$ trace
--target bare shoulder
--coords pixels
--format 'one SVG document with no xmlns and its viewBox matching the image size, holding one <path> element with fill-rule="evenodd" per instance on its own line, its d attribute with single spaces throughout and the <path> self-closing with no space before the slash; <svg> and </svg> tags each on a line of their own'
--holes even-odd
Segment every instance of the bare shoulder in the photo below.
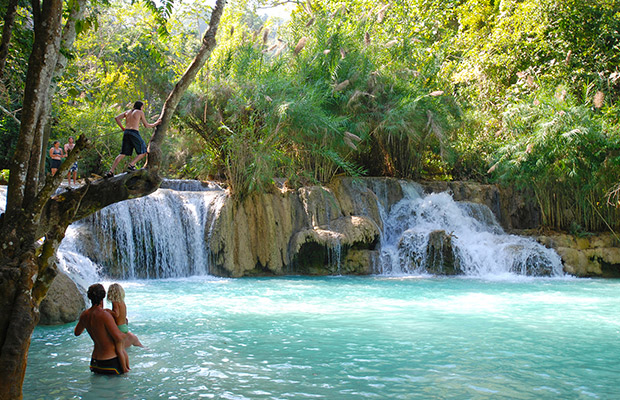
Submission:
<svg viewBox="0 0 620 400">
<path fill-rule="evenodd" d="M 112 310 L 108 309 L 104 309 L 102 313 L 101 314 L 101 318 L 106 319 L 114 319 L 114 314 L 116 313 Z"/>
<path fill-rule="evenodd" d="M 125 118 L 128 114 L 130 111 L 131 110 L 126 110 L 128 111 L 125 111 L 121 113 L 114 118 L 118 119 Z"/>
<path fill-rule="evenodd" d="M 87 308 L 87 309 L 83 311 L 80 315 L 80 321 L 83 318 L 87 317 L 90 313 L 91 309 L 89 308 Z"/>
</svg>

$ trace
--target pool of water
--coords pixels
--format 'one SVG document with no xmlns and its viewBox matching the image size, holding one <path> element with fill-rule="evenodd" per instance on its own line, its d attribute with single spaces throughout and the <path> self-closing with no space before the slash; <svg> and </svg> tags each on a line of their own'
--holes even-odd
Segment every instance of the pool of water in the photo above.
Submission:
<svg viewBox="0 0 620 400">
<path fill-rule="evenodd" d="M 95 376 L 87 370 L 92 344 L 87 334 L 74 338 L 72 325 L 37 328 L 33 335 L 24 387 L 25 399 L 364 399 L 609 399 L 620 398 L 620 280 L 520 279 L 494 281 L 474 279 L 415 277 L 394 278 L 373 277 L 217 279 L 205 278 L 121 282 L 126 290 L 130 328 L 148 348 L 128 350 L 133 371 L 122 377 Z"/>
</svg>

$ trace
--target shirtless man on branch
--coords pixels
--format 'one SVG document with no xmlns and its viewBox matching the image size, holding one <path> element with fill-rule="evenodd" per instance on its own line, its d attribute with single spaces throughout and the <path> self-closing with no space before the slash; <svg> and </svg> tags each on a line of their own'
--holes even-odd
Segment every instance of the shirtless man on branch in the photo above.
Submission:
<svg viewBox="0 0 620 400">
<path fill-rule="evenodd" d="M 131 156 L 135 148 L 137 156 L 128 164 L 127 169 L 130 172 L 136 170 L 135 164 L 147 154 L 147 148 L 146 144 L 140 135 L 138 130 L 141 121 L 145 127 L 150 128 L 155 127 L 161 123 L 161 118 L 152 124 L 148 123 L 142 110 L 143 103 L 140 101 L 136 101 L 132 110 L 126 111 L 115 117 L 115 121 L 124 133 L 123 137 L 121 153 L 116 157 L 110 170 L 104 176 L 105 178 L 114 177 L 114 171 L 118 164 L 126 155 Z M 124 128 L 121 120 L 126 119 L 126 125 Z"/>
<path fill-rule="evenodd" d="M 125 358 L 125 354 L 116 350 L 119 347 L 123 347 L 123 341 L 125 336 L 119 329 L 111 313 L 104 310 L 103 303 L 106 293 L 104 287 L 100 284 L 94 284 L 89 287 L 87 294 L 92 303 L 91 307 L 82 313 L 73 333 L 78 337 L 86 329 L 94 343 L 94 347 L 91 358 L 90 365 L 90 370 L 95 373 L 102 374 L 120 375 L 128 371 L 128 368 L 123 367 L 129 365 Z"/>
</svg>

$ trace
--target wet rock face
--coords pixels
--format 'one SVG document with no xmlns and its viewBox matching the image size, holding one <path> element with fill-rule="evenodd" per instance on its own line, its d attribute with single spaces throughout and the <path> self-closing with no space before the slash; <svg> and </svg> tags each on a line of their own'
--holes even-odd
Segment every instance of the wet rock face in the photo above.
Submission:
<svg viewBox="0 0 620 400">
<path fill-rule="evenodd" d="M 40 304 L 40 325 L 58 325 L 76 321 L 81 313 L 85 308 L 85 302 L 75 283 L 69 277 L 63 273 L 59 272 L 49 289 L 47 295 Z"/>
<path fill-rule="evenodd" d="M 291 191 L 254 195 L 239 203 L 228 202 L 222 209 L 210 237 L 211 274 L 235 277 L 253 275 L 309 274 L 314 275 L 339 274 L 370 274 L 378 258 L 378 247 L 382 224 L 380 207 L 389 207 L 404 196 L 397 180 L 381 178 L 377 180 L 341 178 L 328 187 L 313 186 Z"/>
<path fill-rule="evenodd" d="M 452 243 L 452 236 L 443 230 L 437 230 L 430 232 L 428 240 L 425 269 L 430 273 L 437 275 L 457 275 L 463 273 L 460 267 L 459 260 L 455 253 Z"/>
<path fill-rule="evenodd" d="M 330 226 L 322 226 L 305 229 L 299 232 L 292 238 L 290 246 L 293 256 L 292 264 L 296 272 L 304 274 L 315 275 L 338 274 L 369 274 L 373 265 L 378 258 L 378 252 L 377 247 L 379 243 L 380 232 L 376 223 L 370 218 L 363 216 L 342 217 L 330 222 Z"/>
<path fill-rule="evenodd" d="M 405 256 L 404 262 L 406 263 L 405 270 L 411 273 L 416 272 L 424 272 L 436 275 L 458 275 L 463 273 L 460 267 L 460 261 L 452 241 L 453 237 L 452 235 L 443 230 L 436 230 L 431 232 L 427 235 L 420 232 L 414 232 L 404 235 L 399 245 L 400 249 Z"/>
</svg>

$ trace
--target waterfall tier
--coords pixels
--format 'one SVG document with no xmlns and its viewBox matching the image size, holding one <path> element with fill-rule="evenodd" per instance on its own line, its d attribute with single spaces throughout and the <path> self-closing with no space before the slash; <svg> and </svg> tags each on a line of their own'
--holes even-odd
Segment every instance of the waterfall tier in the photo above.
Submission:
<svg viewBox="0 0 620 400">
<path fill-rule="evenodd" d="M 147 278 L 145 279 L 178 277 L 196 275 L 205 275 L 209 273 L 209 250 L 208 246 L 210 230 L 226 197 L 226 192 L 217 186 L 204 186 L 188 183 L 183 188 L 202 189 L 198 191 L 180 191 L 168 189 L 160 189 L 148 196 L 111 205 L 87 218 L 70 226 L 58 252 L 62 267 L 74 277 L 79 269 L 89 277 L 94 274 L 93 269 L 106 276 L 126 279 Z"/>
<path fill-rule="evenodd" d="M 423 194 L 422 188 L 418 184 L 403 182 L 404 198 L 392 208 L 385 221 L 381 253 L 382 259 L 378 273 L 398 275 L 416 273 L 431 273 L 451 275 L 460 274 L 488 277 L 509 274 L 541 276 L 557 276 L 563 274 L 561 260 L 556 252 L 543 246 L 530 238 L 506 234 L 489 208 L 484 205 L 465 202 L 455 202 L 448 193 Z"/>
<path fill-rule="evenodd" d="M 415 183 L 383 178 L 354 179 L 341 178 L 329 187 L 309 187 L 290 192 L 255 195 L 238 204 L 233 204 L 219 185 L 194 181 L 166 180 L 158 191 L 149 196 L 112 205 L 85 219 L 70 226 L 58 252 L 60 266 L 82 287 L 104 276 L 124 279 L 163 278 L 210 274 L 225 276 L 240 276 L 256 274 L 361 274 L 374 273 L 384 275 L 425 274 L 487 276 L 517 275 L 556 276 L 563 274 L 560 256 L 530 238 L 506 234 L 489 208 L 481 204 L 455 201 L 449 193 L 425 194 L 421 186 Z M 6 187 L 0 187 L 0 207 L 6 202 Z"/>
</svg>

